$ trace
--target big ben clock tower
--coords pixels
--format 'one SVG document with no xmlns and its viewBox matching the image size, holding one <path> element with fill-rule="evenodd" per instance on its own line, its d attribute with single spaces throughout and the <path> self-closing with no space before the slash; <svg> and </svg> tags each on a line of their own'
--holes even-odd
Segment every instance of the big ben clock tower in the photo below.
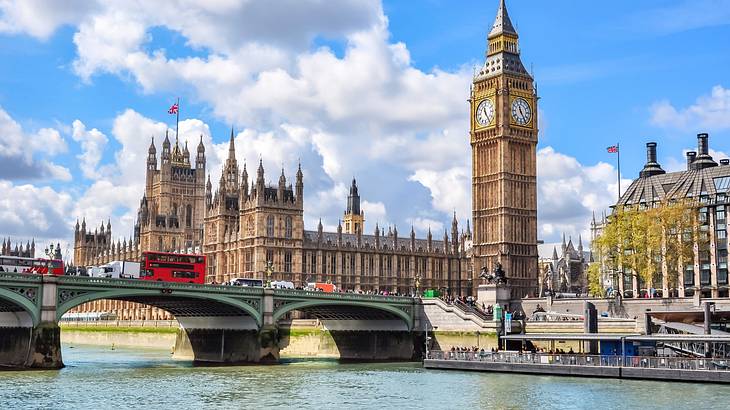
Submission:
<svg viewBox="0 0 730 410">
<path fill-rule="evenodd" d="M 537 201 L 536 178 L 536 149 L 538 134 L 537 97 L 533 79 L 521 63 L 518 35 L 510 20 L 504 0 L 500 0 L 497 16 L 489 33 L 485 64 L 474 77 L 470 99 L 471 121 L 470 141 L 472 149 L 472 200 L 474 235 L 473 242 L 474 268 L 478 273 L 483 267 L 491 272 L 498 262 L 502 264 L 512 290 L 512 297 L 522 297 L 537 292 Z"/>
</svg>

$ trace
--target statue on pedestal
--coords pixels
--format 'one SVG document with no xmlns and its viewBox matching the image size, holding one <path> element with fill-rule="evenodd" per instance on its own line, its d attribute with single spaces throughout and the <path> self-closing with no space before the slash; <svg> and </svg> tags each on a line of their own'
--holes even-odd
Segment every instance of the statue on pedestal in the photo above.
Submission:
<svg viewBox="0 0 730 410">
<path fill-rule="evenodd" d="M 479 277 L 486 280 L 487 284 L 507 285 L 507 280 L 505 272 L 502 268 L 501 262 L 496 262 L 493 270 L 490 274 L 487 270 L 486 267 L 482 267 Z"/>
</svg>

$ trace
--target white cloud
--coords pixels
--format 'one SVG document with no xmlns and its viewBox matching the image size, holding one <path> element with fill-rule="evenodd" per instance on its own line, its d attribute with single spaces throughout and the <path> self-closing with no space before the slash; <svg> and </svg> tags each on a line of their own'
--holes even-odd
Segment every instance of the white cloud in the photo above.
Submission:
<svg viewBox="0 0 730 410">
<path fill-rule="evenodd" d="M 83 152 L 76 157 L 80 160 L 79 166 L 86 178 L 95 179 L 100 176 L 98 166 L 102 156 L 102 152 L 107 142 L 106 136 L 101 132 L 95 128 L 91 130 L 87 130 L 85 125 L 79 120 L 75 120 L 72 124 L 72 139 L 81 145 Z"/>
<path fill-rule="evenodd" d="M 432 206 L 436 209 L 445 213 L 450 214 L 456 211 L 458 215 L 471 215 L 471 173 L 469 169 L 464 167 L 455 167 L 441 172 L 424 169 L 417 169 L 409 178 L 409 180 L 418 182 L 429 189 L 432 197 Z"/>
<path fill-rule="evenodd" d="M 721 85 L 717 85 L 712 88 L 710 95 L 699 96 L 694 104 L 684 108 L 676 108 L 669 100 L 664 100 L 654 103 L 650 108 L 651 117 L 650 121 L 652 125 L 664 128 L 676 128 L 680 130 L 695 130 L 700 129 L 709 131 L 730 130 L 730 89 L 726 89 Z"/>
<path fill-rule="evenodd" d="M 37 187 L 29 184 L 15 185 L 11 182 L 0 180 L 0 191 L 4 193 L 0 198 L 0 230 L 3 236 L 10 236 L 14 242 L 25 242 L 35 238 L 37 251 L 41 250 L 49 241 L 67 243 L 74 236 L 70 226 L 70 215 L 73 208 L 73 199 L 70 194 L 55 190 L 49 187 Z"/>
<path fill-rule="evenodd" d="M 365 218 L 367 223 L 366 227 L 371 228 L 374 232 L 374 227 L 377 223 L 381 227 L 386 225 L 388 220 L 386 208 L 385 204 L 381 202 L 371 202 L 364 199 L 361 203 L 361 209 L 365 214 Z M 366 234 L 369 230 L 365 230 Z"/>
<path fill-rule="evenodd" d="M 601 162 L 591 166 L 581 164 L 576 158 L 557 152 L 551 146 L 538 150 L 537 157 L 538 181 L 538 237 L 548 242 L 558 240 L 562 233 L 576 237 L 582 233 L 584 240 L 590 237 L 590 223 L 593 210 L 599 215 L 617 201 L 617 184 L 615 168 L 611 165 Z M 632 180 L 622 179 L 622 187 L 626 188 Z"/>
<path fill-rule="evenodd" d="M 432 233 L 437 232 L 437 233 L 441 232 L 444 228 L 444 224 L 440 221 L 435 220 L 427 218 L 418 217 L 416 218 L 409 218 L 407 221 L 415 228 L 416 232 L 425 233 L 430 229 Z"/>
<path fill-rule="evenodd" d="M 46 178 L 67 181 L 71 179 L 70 171 L 66 168 L 52 162 L 50 157 L 67 151 L 67 147 L 65 141 L 57 130 L 49 128 L 43 128 L 34 133 L 27 133 L 22 128 L 9 114 L 0 107 L 0 180 L 35 180 Z"/>
<path fill-rule="evenodd" d="M 89 12 L 98 7 L 94 0 L 66 0 L 62 1 L 48 0 L 1 0 L 0 5 L 0 32 L 13 33 L 25 32 L 32 36 L 42 39 L 47 39 L 60 25 L 76 23 Z"/>
</svg>

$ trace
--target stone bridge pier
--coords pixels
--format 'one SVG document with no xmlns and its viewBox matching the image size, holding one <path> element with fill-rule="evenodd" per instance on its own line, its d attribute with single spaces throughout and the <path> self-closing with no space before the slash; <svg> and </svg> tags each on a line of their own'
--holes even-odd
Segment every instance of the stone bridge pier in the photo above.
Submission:
<svg viewBox="0 0 730 410">
<path fill-rule="evenodd" d="M 46 369 L 58 369 L 64 366 L 61 355 L 60 330 L 56 317 L 56 294 L 57 277 L 46 277 L 42 282 L 40 276 L 31 280 L 15 283 L 10 287 L 0 287 L 0 367 Z"/>
</svg>

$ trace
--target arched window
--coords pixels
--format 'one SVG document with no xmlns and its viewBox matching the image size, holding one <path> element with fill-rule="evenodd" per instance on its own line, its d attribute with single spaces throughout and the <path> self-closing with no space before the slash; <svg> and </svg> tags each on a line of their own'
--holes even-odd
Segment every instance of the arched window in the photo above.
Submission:
<svg viewBox="0 0 730 410">
<path fill-rule="evenodd" d="M 186 208 L 186 227 L 190 228 L 192 225 L 192 205 L 188 204 Z"/>
<path fill-rule="evenodd" d="M 267 221 L 266 228 L 267 236 L 272 237 L 274 236 L 274 217 L 270 215 L 270 216 L 267 217 Z"/>
<path fill-rule="evenodd" d="M 177 251 L 177 246 L 176 239 L 174 236 L 172 239 L 172 249 L 173 251 Z"/>
<path fill-rule="evenodd" d="M 158 240 L 158 251 L 163 251 L 163 241 L 162 237 L 159 237 Z"/>
<path fill-rule="evenodd" d="M 285 237 L 289 239 L 292 238 L 292 218 L 288 216 L 287 215 L 285 222 Z"/>
<path fill-rule="evenodd" d="M 289 273 L 293 272 L 292 271 L 292 254 L 290 251 L 286 251 L 284 257 L 284 272 Z"/>
</svg>

